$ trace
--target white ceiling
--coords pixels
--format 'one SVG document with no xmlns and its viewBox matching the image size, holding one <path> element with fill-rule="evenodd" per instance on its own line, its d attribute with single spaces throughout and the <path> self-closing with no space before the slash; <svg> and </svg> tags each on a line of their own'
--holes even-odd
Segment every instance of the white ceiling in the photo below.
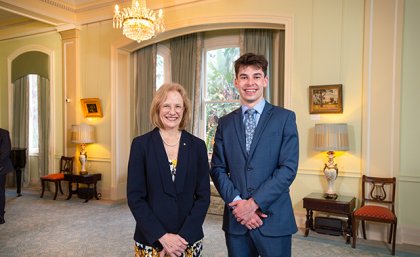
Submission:
<svg viewBox="0 0 420 257">
<path fill-rule="evenodd" d="M 48 31 L 60 30 L 60 27 L 70 28 L 79 26 L 87 23 L 111 19 L 113 14 L 113 7 L 116 3 L 128 5 L 130 1 L 112 0 L 51 0 L 47 1 L 43 0 L 0 0 L 0 41 L 14 38 L 22 36 L 40 33 Z"/>
<path fill-rule="evenodd" d="M 111 20 L 113 16 L 113 11 L 115 4 L 125 7 L 131 6 L 133 0 L 0 0 L 0 41 L 7 40 L 24 36 L 33 35 L 50 31 L 61 31 L 79 27 L 86 24 L 102 21 Z M 212 0 L 147 0 L 147 7 L 151 9 L 161 9 L 172 8 L 192 3 L 211 1 Z"/>
</svg>

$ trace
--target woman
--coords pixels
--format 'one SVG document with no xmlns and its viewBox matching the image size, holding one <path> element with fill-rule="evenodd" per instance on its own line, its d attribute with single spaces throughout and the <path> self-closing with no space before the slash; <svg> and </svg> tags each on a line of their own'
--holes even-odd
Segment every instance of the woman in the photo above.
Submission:
<svg viewBox="0 0 420 257">
<path fill-rule="evenodd" d="M 132 143 L 128 167 L 127 197 L 130 209 L 136 221 L 136 227 L 134 237 L 136 248 L 136 256 L 186 256 L 201 256 L 203 232 L 202 226 L 210 201 L 209 174 L 209 167 L 206 147 L 204 141 L 185 131 L 191 117 L 191 105 L 184 89 L 180 84 L 163 84 L 156 93 L 152 102 L 150 110 L 150 119 L 155 128 L 151 131 L 134 139 Z"/>
</svg>

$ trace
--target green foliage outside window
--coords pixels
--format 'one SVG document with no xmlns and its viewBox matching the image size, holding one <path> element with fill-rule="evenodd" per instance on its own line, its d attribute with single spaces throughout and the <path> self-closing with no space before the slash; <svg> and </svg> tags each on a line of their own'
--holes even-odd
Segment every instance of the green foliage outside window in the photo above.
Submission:
<svg viewBox="0 0 420 257">
<path fill-rule="evenodd" d="M 234 86 L 234 68 L 233 63 L 239 56 L 239 48 L 222 48 L 219 49 L 208 51 L 206 57 L 206 95 L 205 100 L 206 134 L 206 144 L 207 148 L 210 153 L 213 151 L 214 138 L 219 118 L 239 107 L 239 95 Z"/>
</svg>

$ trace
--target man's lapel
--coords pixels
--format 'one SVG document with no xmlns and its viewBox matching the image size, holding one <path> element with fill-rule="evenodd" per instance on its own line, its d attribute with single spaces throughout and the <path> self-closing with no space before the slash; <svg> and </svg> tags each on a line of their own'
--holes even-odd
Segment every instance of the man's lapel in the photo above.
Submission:
<svg viewBox="0 0 420 257">
<path fill-rule="evenodd" d="M 243 121 L 243 119 L 241 107 L 239 107 L 234 113 L 234 124 L 236 132 L 237 133 L 235 133 L 238 138 L 242 152 L 244 155 L 245 156 L 247 155 L 246 151 L 245 132 Z"/>
<path fill-rule="evenodd" d="M 272 114 L 272 110 L 273 106 L 267 102 L 266 102 L 265 106 L 261 115 L 254 133 L 252 142 L 250 147 L 249 156 L 250 157 L 252 156 L 255 150 L 255 148 L 259 141 L 263 132 L 267 125 L 269 120 L 270 120 Z"/>
</svg>

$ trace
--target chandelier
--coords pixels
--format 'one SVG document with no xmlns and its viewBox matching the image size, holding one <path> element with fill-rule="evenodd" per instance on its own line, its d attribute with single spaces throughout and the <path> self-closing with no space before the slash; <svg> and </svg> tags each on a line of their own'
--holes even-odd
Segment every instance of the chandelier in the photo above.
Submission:
<svg viewBox="0 0 420 257">
<path fill-rule="evenodd" d="M 115 5 L 113 20 L 113 28 L 123 28 L 123 33 L 126 37 L 139 42 L 147 40 L 157 35 L 165 30 L 163 22 L 163 16 L 161 8 L 158 13 L 154 11 L 147 8 L 145 0 L 132 0 L 132 4 L 131 8 L 125 8 L 120 12 L 118 5 Z"/>
</svg>

